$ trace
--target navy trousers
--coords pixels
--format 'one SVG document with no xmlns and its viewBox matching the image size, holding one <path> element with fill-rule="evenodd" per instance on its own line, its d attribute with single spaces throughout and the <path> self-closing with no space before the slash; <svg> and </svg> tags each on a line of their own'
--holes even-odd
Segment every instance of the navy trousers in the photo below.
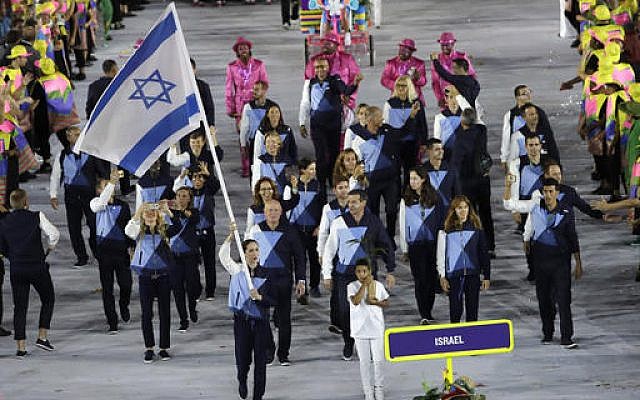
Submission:
<svg viewBox="0 0 640 400">
<path fill-rule="evenodd" d="M 261 399 L 265 392 L 266 378 L 267 353 L 271 340 L 271 331 L 268 319 L 258 319 L 248 318 L 242 313 L 235 313 L 234 318 L 235 354 L 237 370 L 237 378 L 240 383 L 246 383 L 252 359 L 252 353 L 254 358 L 254 376 L 253 399 Z"/>
</svg>

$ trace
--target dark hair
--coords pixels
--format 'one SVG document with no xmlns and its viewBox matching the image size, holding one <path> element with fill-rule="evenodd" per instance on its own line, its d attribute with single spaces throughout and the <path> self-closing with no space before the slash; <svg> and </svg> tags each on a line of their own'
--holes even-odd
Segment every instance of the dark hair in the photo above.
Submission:
<svg viewBox="0 0 640 400">
<path fill-rule="evenodd" d="M 22 38 L 22 32 L 18 30 L 14 29 L 12 29 L 6 34 L 5 39 L 5 43 L 12 46 L 18 43 Z"/>
<path fill-rule="evenodd" d="M 11 26 L 9 27 L 13 28 L 17 26 L 21 23 L 24 25 L 25 20 L 23 18 L 19 17 L 14 17 L 11 22 Z M 34 24 L 33 26 L 35 26 Z"/>
<path fill-rule="evenodd" d="M 557 161 L 554 159 L 547 159 L 544 164 L 543 167 L 544 174 L 547 174 L 552 166 L 558 166 L 562 172 L 563 169 L 561 164 Z"/>
<path fill-rule="evenodd" d="M 175 191 L 175 196 L 173 197 L 177 197 L 177 193 L 181 191 L 187 191 L 187 194 L 188 192 L 190 198 L 188 207 L 186 208 L 192 208 L 193 206 L 193 193 L 191 188 L 187 186 L 182 186 Z"/>
<path fill-rule="evenodd" d="M 433 145 L 438 144 L 442 144 L 442 142 L 440 139 L 433 137 L 427 140 L 425 144 L 426 144 L 427 148 L 431 148 Z"/>
<path fill-rule="evenodd" d="M 520 89 L 527 88 L 528 86 L 524 84 L 519 84 L 521 85 L 517 85 L 514 90 L 514 97 L 518 97 Z"/>
<path fill-rule="evenodd" d="M 542 186 L 554 186 L 556 190 L 559 188 L 559 182 L 556 180 L 552 178 L 544 178 L 542 181 Z"/>
<path fill-rule="evenodd" d="M 415 192 L 407 183 L 403 196 L 405 203 L 414 204 L 412 203 L 419 202 L 423 207 L 428 208 L 433 207 L 437 202 L 439 198 L 438 192 L 433 187 L 430 182 L 428 172 L 424 166 L 415 166 L 410 168 L 409 172 L 414 172 L 424 180 L 419 192 Z"/>
<path fill-rule="evenodd" d="M 260 195 L 260 187 L 263 182 L 268 182 L 272 188 L 273 192 L 272 199 L 279 199 L 279 195 L 276 183 L 272 179 L 268 177 L 261 177 L 254 186 L 253 191 L 253 204 L 257 206 L 265 206 Z"/>
<path fill-rule="evenodd" d="M 349 182 L 350 177 L 348 175 L 340 174 L 335 174 L 334 173 L 332 182 L 334 188 L 337 187 L 338 184 L 344 182 Z"/>
<path fill-rule="evenodd" d="M 37 27 L 38 23 L 36 19 L 34 18 L 29 18 L 24 21 L 24 26 L 28 26 Z"/>
<path fill-rule="evenodd" d="M 470 71 L 469 70 L 469 62 L 466 60 L 462 58 L 457 58 L 459 59 L 454 59 L 453 62 L 455 64 L 466 72 Z"/>
<path fill-rule="evenodd" d="M 372 268 L 370 261 L 368 258 L 360 258 L 356 260 L 355 264 L 356 268 L 358 266 L 366 266 L 370 272 Z"/>
<path fill-rule="evenodd" d="M 195 61 L 191 56 L 190 58 L 190 63 L 193 69 L 197 68 L 196 67 L 196 63 Z"/>
<path fill-rule="evenodd" d="M 265 136 L 268 131 L 275 130 L 279 132 L 286 126 L 283 119 L 283 114 L 281 109 L 279 105 L 274 103 L 275 104 L 270 105 L 260 123 L 258 128 Z M 277 126 L 273 127 L 271 124 L 268 114 L 271 108 L 275 108 L 273 107 L 277 108 L 280 113 L 280 118 Z"/>
<path fill-rule="evenodd" d="M 362 201 L 366 201 L 368 200 L 368 196 L 366 191 L 361 189 L 352 189 L 354 190 L 350 190 L 348 194 L 349 196 L 354 195 L 360 196 L 359 197 L 361 202 Z"/>
<path fill-rule="evenodd" d="M 247 249 L 250 244 L 254 243 L 259 246 L 257 241 L 253 239 L 246 239 L 242 241 L 242 248 L 243 252 L 246 252 Z"/>
<path fill-rule="evenodd" d="M 111 59 L 106 59 L 102 64 L 102 69 L 103 73 L 107 74 L 108 73 L 117 65 L 115 61 Z"/>
<path fill-rule="evenodd" d="M 527 133 L 527 134 L 523 136 L 525 136 L 524 143 L 525 141 L 525 146 L 528 141 L 533 139 L 537 139 L 541 142 L 540 138 L 537 134 L 533 133 Z"/>
<path fill-rule="evenodd" d="M 528 109 L 532 107 L 536 109 L 536 113 L 537 111 L 537 107 L 532 103 L 528 102 L 521 106 L 520 108 L 523 113 Z"/>
<path fill-rule="evenodd" d="M 306 169 L 312 164 L 316 163 L 316 160 L 308 158 L 303 158 L 298 161 L 298 166 L 300 170 L 304 170 Z"/>
<path fill-rule="evenodd" d="M 470 125 L 475 123 L 477 118 L 477 114 L 475 110 L 472 108 L 467 108 L 462 111 L 461 117 L 461 121 L 465 121 L 465 124 L 469 124 Z"/>
<path fill-rule="evenodd" d="M 206 142 L 205 132 L 201 129 L 199 128 L 190 133 L 189 138 L 190 139 L 196 139 L 203 138 Z"/>
</svg>

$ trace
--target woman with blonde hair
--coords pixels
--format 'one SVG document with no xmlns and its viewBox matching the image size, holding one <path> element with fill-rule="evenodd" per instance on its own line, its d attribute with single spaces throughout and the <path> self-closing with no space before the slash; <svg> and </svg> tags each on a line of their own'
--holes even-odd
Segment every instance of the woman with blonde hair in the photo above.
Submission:
<svg viewBox="0 0 640 400">
<path fill-rule="evenodd" d="M 155 343 L 153 327 L 153 306 L 154 298 L 158 298 L 158 312 L 160 320 L 160 329 L 159 358 L 165 361 L 171 358 L 168 352 L 170 345 L 170 310 L 171 286 L 169 271 L 174 262 L 169 243 L 169 238 L 178 233 L 174 226 L 167 227 L 166 217 L 172 218 L 173 214 L 168 207 L 168 203 L 165 199 L 159 203 L 145 203 L 140 206 L 125 228 L 125 234 L 136 242 L 135 251 L 131 261 L 131 269 L 138 275 L 140 301 L 142 313 L 141 318 L 141 325 L 145 344 L 144 363 L 152 363 L 155 359 L 154 347 Z"/>
<path fill-rule="evenodd" d="M 469 200 L 466 196 L 456 196 L 452 201 L 445 219 L 444 228 L 438 233 L 437 246 L 437 266 L 443 291 L 449 295 L 450 313 L 450 322 L 455 323 L 460 322 L 463 310 L 466 309 L 466 322 L 478 320 L 479 289 L 487 290 L 490 285 L 490 259 L 488 251 L 486 238 L 479 218 Z M 481 272 L 483 276 L 482 283 L 480 279 Z"/>
<path fill-rule="evenodd" d="M 383 118 L 386 124 L 392 127 L 399 143 L 396 156 L 403 171 L 403 185 L 407 185 L 409 178 L 409 170 L 418 162 L 419 148 L 424 153 L 426 142 L 428 138 L 428 130 L 424 108 L 420 101 L 414 85 L 409 76 L 402 75 L 396 79 L 393 91 L 391 97 L 385 102 L 383 110 Z M 410 118 L 413 108 L 419 108 L 414 118 Z"/>
</svg>

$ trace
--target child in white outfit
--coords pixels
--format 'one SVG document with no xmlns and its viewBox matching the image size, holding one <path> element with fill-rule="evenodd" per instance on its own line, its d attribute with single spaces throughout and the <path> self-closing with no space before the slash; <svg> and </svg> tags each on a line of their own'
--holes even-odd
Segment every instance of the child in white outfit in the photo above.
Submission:
<svg viewBox="0 0 640 400">
<path fill-rule="evenodd" d="M 365 259 L 361 259 L 356 262 L 355 273 L 357 280 L 350 283 L 347 288 L 347 292 L 350 303 L 350 319 L 351 335 L 354 339 L 360 362 L 361 379 L 366 400 L 384 400 L 383 382 L 384 378 L 382 367 L 384 362 L 384 318 L 382 309 L 388 306 L 388 294 L 382 283 L 373 279 L 370 263 Z M 373 374 L 373 386 L 371 379 Z"/>
</svg>

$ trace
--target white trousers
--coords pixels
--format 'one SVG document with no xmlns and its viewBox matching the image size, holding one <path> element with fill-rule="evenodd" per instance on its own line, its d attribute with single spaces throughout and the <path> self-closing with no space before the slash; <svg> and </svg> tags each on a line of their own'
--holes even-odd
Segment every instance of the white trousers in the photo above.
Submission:
<svg viewBox="0 0 640 400">
<path fill-rule="evenodd" d="M 358 355 L 360 366 L 360 371 L 363 390 L 366 396 L 372 394 L 375 387 L 376 396 L 376 400 L 382 400 L 384 380 L 383 366 L 384 360 L 384 346 L 383 337 L 375 339 L 355 339 L 355 344 Z M 373 374 L 373 383 L 372 381 Z"/>
<path fill-rule="evenodd" d="M 372 6 L 373 22 L 374 26 L 379 27 L 381 24 L 381 17 L 382 13 L 381 2 L 383 0 L 372 0 Z"/>
</svg>

